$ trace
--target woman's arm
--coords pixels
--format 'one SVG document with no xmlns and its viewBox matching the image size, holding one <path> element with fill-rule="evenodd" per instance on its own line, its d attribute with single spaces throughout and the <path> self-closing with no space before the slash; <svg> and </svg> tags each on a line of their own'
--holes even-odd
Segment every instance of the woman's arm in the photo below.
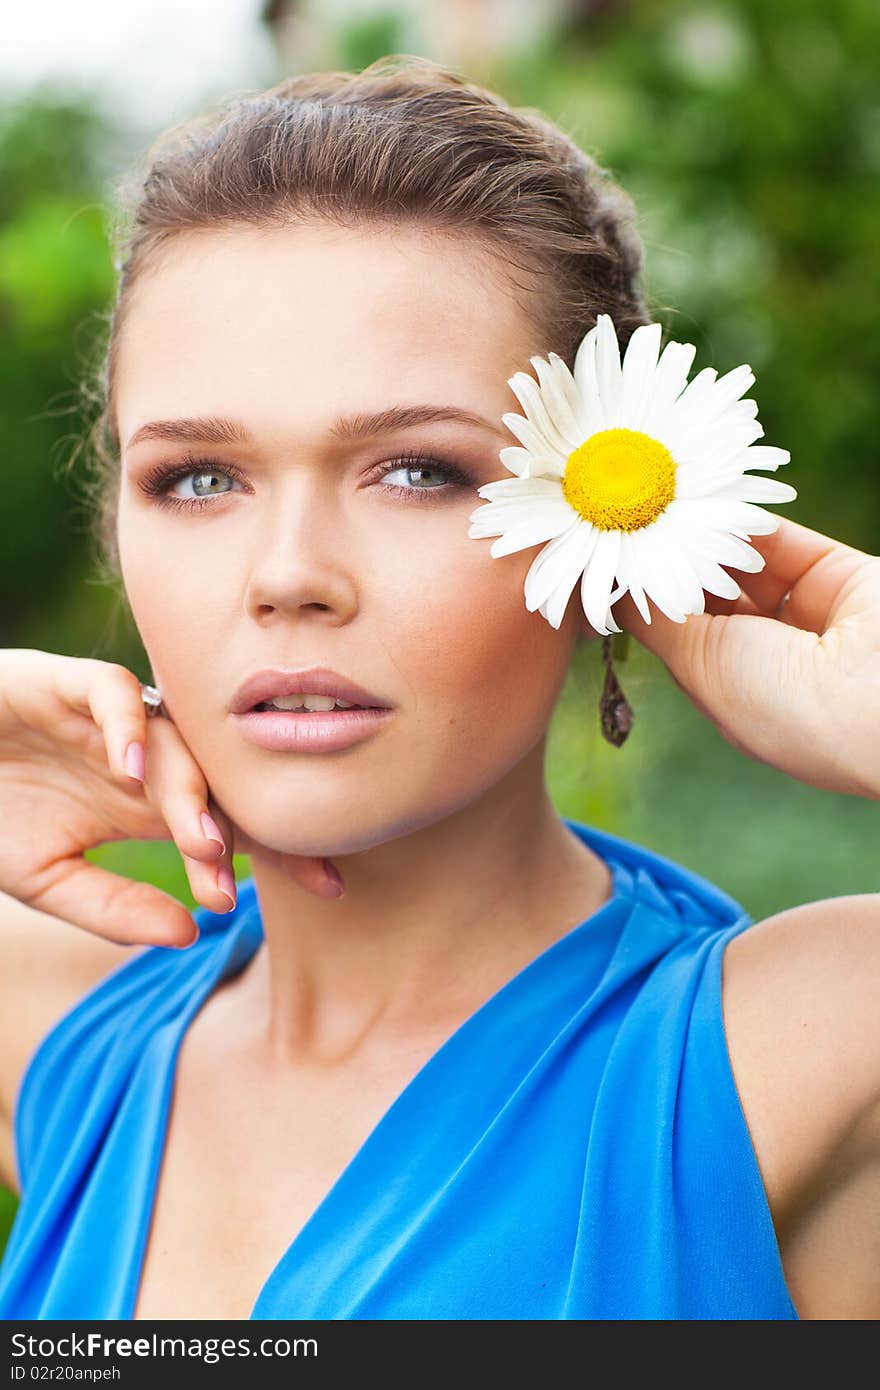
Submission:
<svg viewBox="0 0 880 1390">
<path fill-rule="evenodd" d="M 0 956 L 0 1177 L 16 1186 L 11 1126 L 19 1082 L 32 1052 L 50 1027 L 105 973 L 127 958 L 135 944 L 187 945 L 194 938 L 192 915 L 183 903 L 155 887 L 109 871 L 85 858 L 85 850 L 106 842 L 128 839 L 173 839 L 181 852 L 195 898 L 216 912 L 227 910 L 228 902 L 215 886 L 217 864 L 232 853 L 204 837 L 198 814 L 207 804 L 207 789 L 200 771 L 170 720 L 147 720 L 136 675 L 117 664 L 26 649 L 0 649 Z M 146 746 L 146 780 L 127 774 L 124 751 L 131 739 Z"/>
<path fill-rule="evenodd" d="M 657 610 L 647 625 L 627 593 L 614 611 L 622 626 L 659 657 L 692 703 L 736 750 L 815 787 L 880 801 L 880 559 L 780 516 L 775 533 L 750 537 L 750 545 L 764 556 L 765 566 L 759 573 L 735 572 L 743 593 L 735 601 L 706 595 L 706 611 L 678 624 Z"/>
<path fill-rule="evenodd" d="M 724 1022 L 733 1073 L 766 1188 L 790 1289 L 801 1317 L 880 1318 L 880 962 L 880 895 L 862 894 L 800 905 L 764 920 L 735 937 L 725 951 L 723 973 Z"/>
<path fill-rule="evenodd" d="M 880 1317 L 880 895 L 856 894 L 790 908 L 735 936 L 724 954 L 723 1007 L 732 1068 L 765 1183 L 791 1292 L 802 1317 Z M 735 601 L 707 596 L 706 611 L 678 624 L 658 612 L 647 625 L 627 594 L 616 609 L 621 625 L 664 661 L 677 684 L 731 745 L 747 755 L 815 787 L 880 801 L 880 559 L 782 517 L 775 533 L 750 538 L 766 561 L 760 573 L 736 573 L 743 592 Z"/>
</svg>

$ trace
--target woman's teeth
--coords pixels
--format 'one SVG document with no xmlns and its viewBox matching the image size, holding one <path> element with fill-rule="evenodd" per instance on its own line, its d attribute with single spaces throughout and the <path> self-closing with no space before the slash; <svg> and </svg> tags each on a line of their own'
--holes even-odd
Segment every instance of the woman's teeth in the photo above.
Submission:
<svg viewBox="0 0 880 1390">
<path fill-rule="evenodd" d="M 361 707 L 345 701 L 319 695 L 306 694 L 300 695 L 295 694 L 283 697 L 277 697 L 271 700 L 260 703 L 255 706 L 256 710 L 271 709 L 286 710 L 329 711 L 335 708 L 346 709 Z"/>
</svg>

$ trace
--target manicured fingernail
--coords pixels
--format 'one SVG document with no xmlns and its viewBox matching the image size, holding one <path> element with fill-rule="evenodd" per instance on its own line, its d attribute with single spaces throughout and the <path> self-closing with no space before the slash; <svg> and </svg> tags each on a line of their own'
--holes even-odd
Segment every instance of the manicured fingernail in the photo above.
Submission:
<svg viewBox="0 0 880 1390">
<path fill-rule="evenodd" d="M 204 834 L 207 839 L 212 840 L 220 844 L 225 853 L 225 846 L 222 833 L 211 816 L 206 810 L 201 813 L 201 823 Z"/>
<path fill-rule="evenodd" d="M 125 755 L 124 763 L 127 774 L 139 781 L 143 782 L 145 778 L 145 754 L 144 745 L 136 740 L 128 744 Z"/>
<path fill-rule="evenodd" d="M 217 885 L 219 889 L 229 900 L 230 906 L 228 910 L 232 910 L 236 904 L 236 889 L 234 875 L 228 866 L 224 865 L 218 869 L 217 876 Z"/>
<path fill-rule="evenodd" d="M 337 889 L 336 896 L 342 896 L 344 892 L 344 885 L 340 874 L 330 860 L 325 858 L 323 861 L 323 865 L 328 878 L 336 885 Z"/>
</svg>

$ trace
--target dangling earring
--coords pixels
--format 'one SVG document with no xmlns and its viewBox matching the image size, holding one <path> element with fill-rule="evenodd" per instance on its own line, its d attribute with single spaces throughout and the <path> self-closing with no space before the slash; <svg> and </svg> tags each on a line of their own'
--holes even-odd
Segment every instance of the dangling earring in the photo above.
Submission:
<svg viewBox="0 0 880 1390">
<path fill-rule="evenodd" d="M 605 739 L 618 748 L 625 742 L 634 721 L 634 713 L 619 685 L 612 664 L 612 635 L 604 636 L 602 644 L 602 658 L 606 669 L 603 688 L 599 706 L 601 731 Z M 629 635 L 625 632 L 617 635 L 618 641 L 615 647 L 615 654 L 621 661 L 626 659 Z"/>
</svg>

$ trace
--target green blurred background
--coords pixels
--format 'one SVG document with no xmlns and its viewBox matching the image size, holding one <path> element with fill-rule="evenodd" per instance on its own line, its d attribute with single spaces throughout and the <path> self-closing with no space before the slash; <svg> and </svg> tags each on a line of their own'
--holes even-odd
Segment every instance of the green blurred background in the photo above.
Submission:
<svg viewBox="0 0 880 1390">
<path fill-rule="evenodd" d="M 695 367 L 752 364 L 765 441 L 791 449 L 786 475 L 800 493 L 785 515 L 876 554 L 880 499 L 875 402 L 880 345 L 873 302 L 880 275 L 880 92 L 877 85 L 880 15 L 876 0 L 739 0 L 735 3 L 606 3 L 537 6 L 528 32 L 513 43 L 501 25 L 465 39 L 427 3 L 420 30 L 412 5 L 362 6 L 343 23 L 331 7 L 269 3 L 252 15 L 270 45 L 272 71 L 253 75 L 252 91 L 292 71 L 321 67 L 359 68 L 385 52 L 420 52 L 448 61 L 516 103 L 541 107 L 620 180 L 636 202 L 651 304 L 669 336 L 698 344 Z M 108 239 L 108 187 L 168 121 L 128 126 L 113 105 L 52 83 L 0 95 L 0 419 L 4 442 L 3 543 L 0 552 L 0 643 L 123 662 L 147 680 L 150 668 L 115 587 L 97 575 L 78 476 L 86 461 L 80 447 L 89 421 L 79 385 L 96 364 L 114 286 Z M 694 709 L 659 662 L 634 644 L 617 674 L 636 714 L 626 746 L 615 750 L 598 736 L 599 642 L 576 658 L 552 731 L 549 775 L 559 811 L 635 840 L 702 873 L 739 899 L 755 919 L 812 898 L 880 890 L 877 804 L 816 790 L 736 754 Z M 88 856 L 123 873 L 151 879 L 194 907 L 179 855 L 167 842 L 99 847 Z M 14 1211 L 14 1198 L 0 1189 L 0 1246 Z"/>
</svg>

